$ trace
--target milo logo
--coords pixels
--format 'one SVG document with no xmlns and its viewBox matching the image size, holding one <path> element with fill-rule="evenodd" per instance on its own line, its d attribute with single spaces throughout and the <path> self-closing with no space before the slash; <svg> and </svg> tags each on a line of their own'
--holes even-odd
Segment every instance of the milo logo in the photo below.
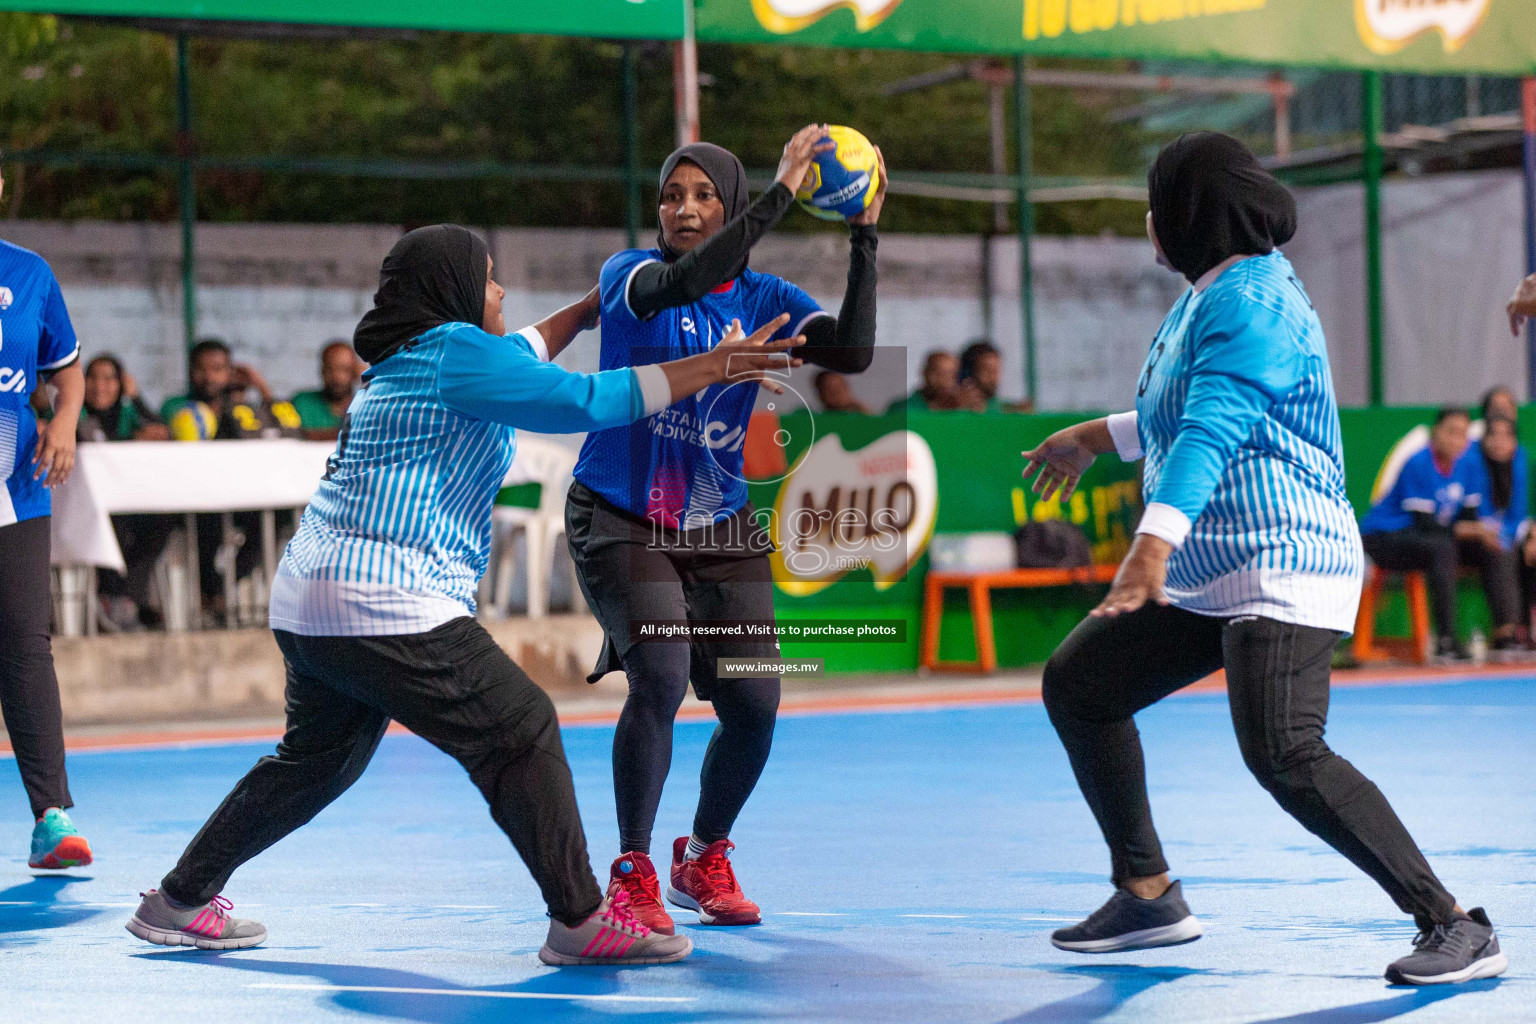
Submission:
<svg viewBox="0 0 1536 1024">
<path fill-rule="evenodd" d="M 1378 54 L 1389 54 L 1401 50 L 1423 33 L 1433 30 L 1440 31 L 1445 52 L 1451 53 L 1459 49 L 1480 24 L 1494 0 L 1355 0 L 1357 29 L 1367 48 Z"/>
<path fill-rule="evenodd" d="M 777 584 L 784 592 L 797 596 L 817 593 L 853 570 L 868 568 L 879 591 L 898 583 L 926 549 L 935 527 L 938 501 L 936 467 L 931 448 L 919 434 L 904 430 L 888 433 L 860 450 L 847 451 L 836 433 L 822 438 L 806 451 L 779 489 L 769 526 L 776 550 L 770 556 Z"/>
<path fill-rule="evenodd" d="M 818 21 L 836 9 L 843 8 L 853 11 L 857 31 L 865 32 L 879 25 L 903 0 L 752 0 L 752 8 L 760 24 L 769 31 L 779 34 L 794 33 Z"/>
</svg>

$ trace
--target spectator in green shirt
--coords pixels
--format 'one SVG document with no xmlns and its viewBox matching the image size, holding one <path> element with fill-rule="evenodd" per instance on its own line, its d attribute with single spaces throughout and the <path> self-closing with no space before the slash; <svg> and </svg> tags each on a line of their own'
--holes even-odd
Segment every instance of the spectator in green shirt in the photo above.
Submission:
<svg viewBox="0 0 1536 1024">
<path fill-rule="evenodd" d="M 1002 412 L 1006 410 L 997 395 L 1001 374 L 1001 363 L 1000 354 L 994 345 L 983 339 L 977 339 L 966 346 L 961 354 L 959 364 L 959 384 L 960 408 L 977 412 Z"/>
<path fill-rule="evenodd" d="M 904 400 L 899 399 L 893 403 L 888 412 L 904 407 L 906 412 L 925 412 L 954 410 L 960 407 L 957 387 L 958 361 L 952 353 L 936 349 L 928 353 L 924 361 L 923 385 Z"/>
<path fill-rule="evenodd" d="M 363 365 L 348 342 L 338 339 L 330 342 L 321 352 L 320 373 L 322 386 L 320 390 L 303 392 L 294 396 L 292 403 L 298 413 L 304 436 L 312 440 L 333 440 L 337 438 L 342 418 L 360 382 Z"/>
</svg>

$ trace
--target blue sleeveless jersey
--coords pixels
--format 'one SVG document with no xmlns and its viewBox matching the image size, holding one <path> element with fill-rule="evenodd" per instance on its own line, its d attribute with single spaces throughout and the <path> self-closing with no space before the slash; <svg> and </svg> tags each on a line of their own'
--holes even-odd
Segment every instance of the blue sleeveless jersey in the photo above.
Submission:
<svg viewBox="0 0 1536 1024">
<path fill-rule="evenodd" d="M 745 505 L 748 497 L 743 471 L 745 434 L 759 388 L 755 382 L 716 384 L 634 424 L 593 433 L 586 438 L 574 476 L 617 507 L 670 527 L 690 527 L 725 519 Z M 775 338 L 792 337 L 813 317 L 828 315 L 803 290 L 777 277 L 746 270 L 740 277 L 688 305 L 662 310 L 643 322 L 628 306 L 628 288 L 634 273 L 644 265 L 664 260 L 662 251 L 626 250 L 609 259 L 600 273 L 602 325 L 600 366 L 603 370 L 657 363 L 707 352 L 719 342 L 736 319 L 748 334 L 783 312 L 791 318 Z"/>
<path fill-rule="evenodd" d="M 32 460 L 36 447 L 37 421 L 29 402 L 42 374 L 64 368 L 79 357 L 79 348 L 57 280 L 46 262 L 34 252 L 0 241 L 0 479 L 5 480 L 0 492 L 0 526 L 51 514 L 50 497 L 43 480 L 34 480 Z"/>
</svg>

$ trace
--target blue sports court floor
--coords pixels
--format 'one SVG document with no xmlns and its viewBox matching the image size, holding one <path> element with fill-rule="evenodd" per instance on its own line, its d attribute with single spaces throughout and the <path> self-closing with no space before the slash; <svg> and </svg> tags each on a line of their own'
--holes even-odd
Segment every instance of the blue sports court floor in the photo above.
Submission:
<svg viewBox="0 0 1536 1024">
<path fill-rule="evenodd" d="M 965 1022 L 1317 1022 L 1536 1022 L 1536 678 L 1504 678 L 1336 689 L 1330 740 L 1383 787 L 1464 905 L 1487 904 L 1513 965 L 1503 979 L 1425 990 L 1387 988 L 1381 970 L 1408 947 L 1412 929 L 1370 882 L 1280 812 L 1244 772 L 1221 694 L 1177 697 L 1141 716 L 1159 828 L 1207 937 L 1189 946 L 1093 959 L 1054 951 L 1048 931 L 1093 909 L 1108 895 L 1106 857 L 1040 704 L 785 717 L 764 782 L 736 830 L 738 875 L 766 912 L 761 928 L 688 928 L 698 950 L 686 963 L 641 969 L 543 968 L 533 956 L 545 928 L 535 889 L 459 768 L 414 736 L 389 736 L 365 778 L 312 824 L 237 873 L 228 891 L 238 910 L 263 919 L 272 934 L 266 947 L 226 954 L 165 950 L 138 943 L 122 929 L 140 890 L 153 886 L 215 803 L 268 743 L 77 754 L 71 766 L 80 823 L 100 856 L 96 865 L 77 873 L 39 878 L 25 868 L 25 833 L 13 825 L 21 793 L 11 764 L 0 765 L 6 815 L 0 876 L 0 1020 L 287 1022 L 362 1020 L 430 1022 L 652 1021 Z M 604 876 L 615 845 L 607 726 L 583 726 L 565 734 L 597 867 Z M 683 722 L 657 837 L 685 832 L 708 724 Z"/>
</svg>

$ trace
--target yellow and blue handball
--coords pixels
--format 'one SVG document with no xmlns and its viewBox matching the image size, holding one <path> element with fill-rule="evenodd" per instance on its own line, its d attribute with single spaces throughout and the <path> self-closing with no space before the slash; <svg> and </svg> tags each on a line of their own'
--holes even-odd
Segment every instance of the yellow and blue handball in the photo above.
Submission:
<svg viewBox="0 0 1536 1024">
<path fill-rule="evenodd" d="M 836 221 L 862 213 L 873 200 L 879 185 L 879 164 L 875 147 L 858 131 L 847 126 L 833 125 L 828 127 L 827 136 L 837 148 L 817 155 L 796 195 L 801 207 L 820 219 Z"/>
<path fill-rule="evenodd" d="M 191 401 L 179 408 L 172 416 L 169 426 L 173 439 L 180 441 L 210 440 L 217 436 L 217 418 L 209 405 L 200 401 Z"/>
</svg>

